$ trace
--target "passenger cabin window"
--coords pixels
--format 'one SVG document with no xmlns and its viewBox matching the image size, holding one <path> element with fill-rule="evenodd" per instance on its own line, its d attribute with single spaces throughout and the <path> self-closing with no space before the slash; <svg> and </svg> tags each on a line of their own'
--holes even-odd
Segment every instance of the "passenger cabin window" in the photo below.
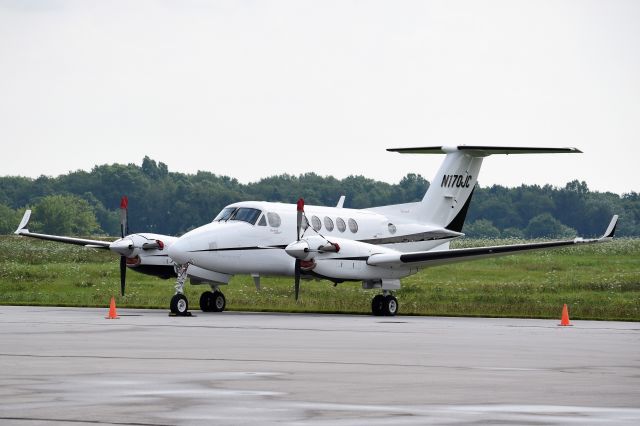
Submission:
<svg viewBox="0 0 640 426">
<path fill-rule="evenodd" d="M 312 216 L 311 220 L 313 229 L 317 232 L 318 230 L 319 232 L 322 226 L 320 219 L 316 216 Z"/>
<path fill-rule="evenodd" d="M 336 220 L 336 224 L 339 231 L 341 232 L 345 232 L 346 229 L 346 225 L 343 219 L 339 217 Z"/>
<path fill-rule="evenodd" d="M 217 215 L 213 221 L 224 221 L 228 220 L 237 208 L 235 207 L 226 207 Z"/>
<path fill-rule="evenodd" d="M 281 224 L 281 220 L 280 216 L 277 213 L 269 212 L 268 211 L 267 216 L 268 222 L 270 227 L 276 228 L 280 226 Z"/>
<path fill-rule="evenodd" d="M 352 233 L 356 233 L 358 230 L 358 226 L 357 222 L 353 219 L 350 218 L 348 221 L 349 228 Z"/>
<path fill-rule="evenodd" d="M 391 234 L 395 234 L 397 230 L 396 226 L 394 224 L 390 223 L 388 225 L 388 229 Z"/>
<path fill-rule="evenodd" d="M 328 232 L 329 230 L 329 232 L 333 231 L 334 227 L 334 223 L 332 219 L 328 217 L 325 217 L 324 220 L 324 225 Z"/>
<path fill-rule="evenodd" d="M 241 221 L 246 222 L 254 226 L 261 213 L 261 211 L 257 209 L 249 208 L 238 208 L 231 216 L 228 220 L 235 221 Z"/>
</svg>

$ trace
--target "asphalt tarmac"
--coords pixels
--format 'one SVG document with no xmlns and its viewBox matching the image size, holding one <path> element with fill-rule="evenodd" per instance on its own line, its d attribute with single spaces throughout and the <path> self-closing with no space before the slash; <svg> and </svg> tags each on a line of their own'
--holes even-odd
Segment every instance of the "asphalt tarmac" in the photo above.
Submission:
<svg viewBox="0 0 640 426">
<path fill-rule="evenodd" d="M 559 327 L 556 320 L 414 317 L 380 318 L 371 316 L 194 312 L 193 318 L 170 318 L 165 311 L 118 309 L 119 319 L 105 320 L 108 309 L 13 307 L 0 307 L 0 424 L 5 425 L 346 425 L 437 425 L 522 424 L 640 425 L 640 323 L 573 321 L 573 327 Z"/>
</svg>

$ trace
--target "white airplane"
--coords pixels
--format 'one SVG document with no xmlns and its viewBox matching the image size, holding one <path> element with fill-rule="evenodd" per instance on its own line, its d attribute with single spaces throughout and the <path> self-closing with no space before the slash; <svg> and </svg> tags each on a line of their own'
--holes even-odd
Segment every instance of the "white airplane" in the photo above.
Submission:
<svg viewBox="0 0 640 426">
<path fill-rule="evenodd" d="M 343 208 L 344 198 L 335 207 L 305 206 L 302 199 L 295 205 L 255 201 L 239 202 L 225 207 L 212 222 L 187 233 L 171 243 L 167 253 L 176 264 L 178 275 L 175 294 L 171 301 L 171 311 L 178 315 L 188 315 L 188 302 L 182 289 L 188 275 L 198 276 L 196 283 L 208 283 L 213 291 L 205 291 L 200 298 L 200 308 L 204 311 L 222 311 L 227 303 L 220 289 L 234 274 L 252 274 L 258 289 L 261 276 L 294 276 L 294 297 L 298 298 L 300 279 L 326 279 L 336 284 L 348 281 L 361 281 L 364 289 L 378 289 L 382 292 L 372 299 L 372 314 L 392 316 L 398 312 L 398 302 L 393 292 L 401 288 L 400 280 L 430 266 L 537 250 L 608 241 L 613 238 L 618 217 L 614 216 L 603 236 L 596 239 L 575 238 L 568 240 L 449 250 L 449 242 L 464 235 L 461 231 L 484 157 L 495 154 L 580 153 L 579 149 L 472 146 L 462 146 L 388 149 L 393 152 L 419 154 L 446 154 L 444 161 L 421 202 L 387 206 L 359 210 Z"/>
</svg>

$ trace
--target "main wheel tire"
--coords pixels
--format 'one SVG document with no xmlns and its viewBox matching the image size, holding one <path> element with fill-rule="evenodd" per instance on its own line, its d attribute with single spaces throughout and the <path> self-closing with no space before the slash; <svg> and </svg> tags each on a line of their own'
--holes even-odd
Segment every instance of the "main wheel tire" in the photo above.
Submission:
<svg viewBox="0 0 640 426">
<path fill-rule="evenodd" d="M 399 306 L 397 300 L 394 296 L 390 295 L 386 295 L 388 296 L 384 296 L 383 307 L 383 315 L 388 316 L 394 316 L 397 314 Z"/>
<path fill-rule="evenodd" d="M 214 293 L 210 291 L 206 291 L 201 294 L 200 301 L 199 300 L 200 309 L 204 312 L 211 312 L 213 311 L 214 299 Z"/>
<path fill-rule="evenodd" d="M 211 311 L 216 312 L 223 312 L 226 306 L 226 299 L 223 293 L 219 291 L 212 292 Z"/>
<path fill-rule="evenodd" d="M 372 310 L 372 314 L 375 316 L 380 316 L 384 315 L 383 310 L 384 306 L 384 296 L 380 294 L 377 294 L 372 300 L 371 308 Z"/>
<path fill-rule="evenodd" d="M 177 315 L 182 316 L 186 316 L 188 313 L 188 301 L 186 297 L 182 294 L 176 294 L 171 298 L 170 306 L 171 312 Z"/>
</svg>

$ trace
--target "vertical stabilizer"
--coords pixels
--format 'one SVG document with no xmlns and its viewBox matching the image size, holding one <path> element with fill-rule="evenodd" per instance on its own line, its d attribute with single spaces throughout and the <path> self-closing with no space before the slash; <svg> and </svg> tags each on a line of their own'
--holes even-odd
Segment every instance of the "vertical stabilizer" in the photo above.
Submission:
<svg viewBox="0 0 640 426">
<path fill-rule="evenodd" d="M 454 151 L 447 153 L 444 161 L 432 181 L 416 213 L 418 221 L 439 226 L 459 232 L 461 231 L 471 199 L 472 194 L 477 181 L 483 158 L 459 151 Z"/>
</svg>

